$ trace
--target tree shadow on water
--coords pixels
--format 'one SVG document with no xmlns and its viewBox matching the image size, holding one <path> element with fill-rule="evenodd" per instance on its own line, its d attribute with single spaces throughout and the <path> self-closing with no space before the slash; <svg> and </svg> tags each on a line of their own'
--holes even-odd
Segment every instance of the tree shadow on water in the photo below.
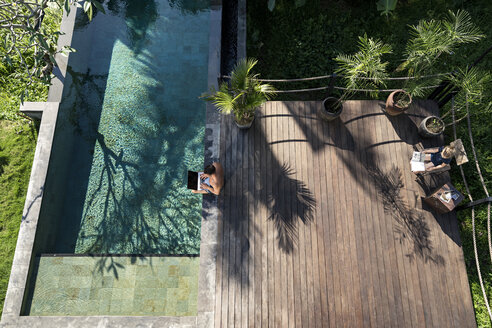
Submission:
<svg viewBox="0 0 492 328">
<path fill-rule="evenodd" d="M 384 209 L 387 214 L 391 214 L 396 223 L 395 231 L 398 236 L 398 240 L 402 243 L 405 239 L 414 244 L 412 250 L 406 256 L 412 259 L 416 256 L 424 260 L 424 262 L 431 262 L 441 266 L 446 262 L 441 255 L 435 253 L 430 238 L 430 229 L 423 213 L 415 208 L 410 208 L 401 195 L 401 191 L 404 186 L 401 170 L 394 165 L 387 173 L 382 172 L 378 167 L 370 166 L 368 171 L 383 201 Z"/>
</svg>

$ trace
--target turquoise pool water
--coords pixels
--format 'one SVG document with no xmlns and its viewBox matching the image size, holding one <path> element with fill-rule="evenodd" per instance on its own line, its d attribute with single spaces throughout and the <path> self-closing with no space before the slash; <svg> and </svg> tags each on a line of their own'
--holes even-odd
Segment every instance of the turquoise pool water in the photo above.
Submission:
<svg viewBox="0 0 492 328">
<path fill-rule="evenodd" d="M 78 51 L 70 56 L 62 101 L 59 113 L 41 213 L 37 239 L 39 253 L 147 254 L 199 254 L 201 198 L 186 189 L 186 170 L 203 168 L 203 140 L 205 128 L 205 102 L 198 98 L 207 88 L 209 14 L 207 1 L 113 1 L 108 2 L 106 15 L 98 13 L 90 24 L 81 14 L 77 20 L 72 45 Z"/>
</svg>

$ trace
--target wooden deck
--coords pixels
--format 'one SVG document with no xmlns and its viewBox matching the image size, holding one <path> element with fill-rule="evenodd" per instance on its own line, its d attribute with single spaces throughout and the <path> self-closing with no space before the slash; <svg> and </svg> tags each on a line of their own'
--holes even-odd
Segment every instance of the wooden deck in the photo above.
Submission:
<svg viewBox="0 0 492 328">
<path fill-rule="evenodd" d="M 455 214 L 435 215 L 420 202 L 424 192 L 409 169 L 412 146 L 419 141 L 415 124 L 425 114 L 438 112 L 434 102 L 419 102 L 404 115 L 388 118 L 381 109 L 381 101 L 350 101 L 345 104 L 341 120 L 328 123 L 318 119 L 316 112 L 319 102 L 270 102 L 263 106 L 250 131 L 239 131 L 227 116 L 222 120 L 220 160 L 224 165 L 226 173 L 225 189 L 219 200 L 219 236 L 217 264 L 215 318 L 215 327 L 460 327 L 476 327 L 474 313 Z M 441 140 L 430 140 L 434 145 Z"/>
</svg>

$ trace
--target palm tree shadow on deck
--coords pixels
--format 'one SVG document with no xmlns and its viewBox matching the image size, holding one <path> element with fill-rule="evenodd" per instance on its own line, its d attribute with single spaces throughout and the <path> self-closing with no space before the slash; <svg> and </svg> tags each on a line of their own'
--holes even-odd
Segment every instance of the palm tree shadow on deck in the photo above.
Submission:
<svg viewBox="0 0 492 328">
<path fill-rule="evenodd" d="M 268 206 L 271 210 L 271 214 L 267 219 L 274 222 L 277 232 L 278 247 L 286 253 L 292 252 L 297 242 L 297 218 L 304 224 L 311 222 L 314 218 L 314 209 L 316 206 L 316 201 L 312 193 L 303 182 L 291 177 L 296 174 L 290 167 L 287 162 L 272 171 L 272 185 L 281 187 L 273 188 L 271 193 L 267 194 L 267 202 Z M 284 190 L 295 191 L 292 193 L 286 194 Z M 297 208 L 297 212 L 293 211 L 293 208 Z"/>
<path fill-rule="evenodd" d="M 382 172 L 378 167 L 368 167 L 368 171 L 378 191 L 382 198 L 385 212 L 391 214 L 396 223 L 395 231 L 398 236 L 398 240 L 402 243 L 405 239 L 413 244 L 413 250 L 405 256 L 411 259 L 417 256 L 427 262 L 429 261 L 441 266 L 445 264 L 444 258 L 440 254 L 435 254 L 430 237 L 430 230 L 423 214 L 410 206 L 402 199 L 401 190 L 404 186 L 401 170 L 394 165 L 387 173 Z"/>
<path fill-rule="evenodd" d="M 242 281 L 243 285 L 249 285 L 248 270 L 248 262 L 254 261 L 250 253 L 250 239 L 253 233 L 258 238 L 263 238 L 262 232 L 255 224 L 252 219 L 253 215 L 247 212 L 251 199 L 255 202 L 254 208 L 258 209 L 262 206 L 267 209 L 266 219 L 274 223 L 276 234 L 276 242 L 278 249 L 287 254 L 291 253 L 296 247 L 298 240 L 298 224 L 302 223 L 307 224 L 314 220 L 314 210 L 316 206 L 316 200 L 313 194 L 304 182 L 294 177 L 296 171 L 287 163 L 281 163 L 274 153 L 263 130 L 259 125 L 255 125 L 256 131 L 230 131 L 236 128 L 229 117 L 224 117 L 225 122 L 222 126 L 228 135 L 230 132 L 235 140 L 227 142 L 225 153 L 232 154 L 232 148 L 238 145 L 253 144 L 253 140 L 261 149 L 261 155 L 265 162 L 266 167 L 258 166 L 259 157 L 260 149 L 249 150 L 249 163 L 257 162 L 256 168 L 246 165 L 236 158 L 229 164 L 224 162 L 225 172 L 225 187 L 222 195 L 223 199 L 219 208 L 222 212 L 224 220 L 224 240 L 226 249 L 222 259 L 228 269 L 228 275 Z M 250 174 L 256 175 L 254 187 L 251 183 L 247 189 L 238 186 L 244 185 L 242 178 Z M 249 234 L 244 230 L 249 223 Z M 260 179 L 264 174 L 267 179 Z"/>
</svg>

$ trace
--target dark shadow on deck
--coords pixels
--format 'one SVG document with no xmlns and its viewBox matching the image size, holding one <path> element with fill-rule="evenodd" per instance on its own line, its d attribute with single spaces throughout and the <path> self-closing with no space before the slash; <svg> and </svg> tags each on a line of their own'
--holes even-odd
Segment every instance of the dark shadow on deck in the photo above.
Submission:
<svg viewBox="0 0 492 328">
<path fill-rule="evenodd" d="M 229 247 L 236 248 L 235 262 L 226 264 L 229 268 L 229 275 L 239 280 L 243 279 L 243 283 L 249 284 L 248 278 L 241 275 L 248 264 L 250 245 L 249 235 L 244 230 L 245 225 L 250 224 L 255 234 L 261 236 L 260 230 L 254 225 L 251 214 L 246 212 L 247 204 L 253 197 L 252 193 L 254 188 L 250 185 L 248 189 L 243 186 L 250 175 L 255 173 L 253 165 L 253 149 L 249 149 L 249 154 L 238 155 L 232 148 L 238 146 L 240 150 L 246 145 L 259 144 L 262 149 L 261 155 L 271 159 L 268 164 L 268 181 L 259 180 L 257 193 L 264 193 L 265 196 L 255 199 L 268 209 L 268 220 L 274 223 L 278 248 L 284 253 L 291 253 L 298 243 L 298 234 L 297 227 L 298 223 L 309 224 L 314 218 L 314 210 L 316 206 L 316 199 L 306 184 L 298 179 L 294 178 L 296 171 L 287 163 L 281 163 L 275 156 L 271 147 L 274 143 L 269 143 L 264 131 L 259 126 L 259 119 L 257 120 L 255 128 L 245 131 L 237 129 L 230 117 L 223 117 L 222 128 L 226 130 L 225 134 L 233 140 L 226 142 L 225 157 L 232 156 L 231 162 L 224 163 L 226 182 L 222 196 L 227 207 L 219 207 L 224 221 L 224 231 L 229 230 L 230 234 L 228 243 L 235 243 Z M 226 262 L 231 259 L 228 255 L 221 259 Z M 279 142 L 290 142 L 289 140 Z"/>
<path fill-rule="evenodd" d="M 441 266 L 445 264 L 444 259 L 441 255 L 435 254 L 430 237 L 430 230 L 423 214 L 416 206 L 410 207 L 404 200 L 400 192 L 404 187 L 401 170 L 394 165 L 389 172 L 382 172 L 378 167 L 372 167 L 368 167 L 368 171 L 383 201 L 384 210 L 393 217 L 396 223 L 395 231 L 399 237 L 397 237 L 402 243 L 407 238 L 413 245 L 413 251 L 405 255 L 412 259 L 415 255 L 421 258 L 426 262 L 430 261 Z"/>
</svg>

